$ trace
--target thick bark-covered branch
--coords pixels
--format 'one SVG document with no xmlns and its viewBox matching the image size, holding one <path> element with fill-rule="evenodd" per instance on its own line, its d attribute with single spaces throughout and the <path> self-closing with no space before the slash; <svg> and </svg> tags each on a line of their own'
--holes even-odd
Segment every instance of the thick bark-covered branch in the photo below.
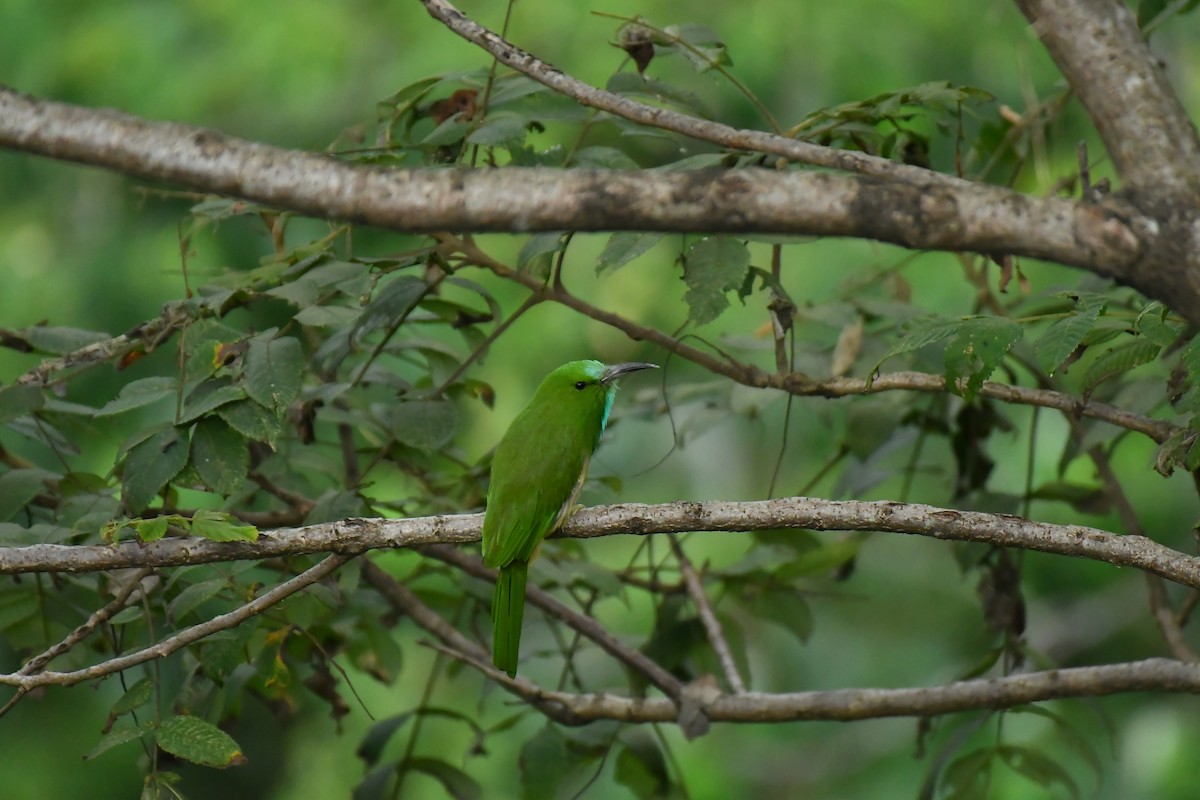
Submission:
<svg viewBox="0 0 1200 800">
<path fill-rule="evenodd" d="M 1141 569 L 1193 588 L 1200 588 L 1200 560 L 1141 536 L 1124 536 L 1084 526 L 1048 524 L 1015 516 L 940 508 L 917 503 L 840 501 L 797 497 L 753 502 L 678 502 L 660 505 L 624 504 L 583 509 L 570 519 L 558 536 L 588 538 L 617 534 L 639 535 L 699 531 L 735 532 L 783 528 L 800 528 L 817 531 L 881 531 L 928 536 L 945 540 L 974 541 L 1080 557 Z M 355 518 L 309 526 L 263 532 L 256 542 L 221 543 L 191 538 L 170 538 L 144 544 L 130 542 L 117 545 L 40 545 L 0 548 L 0 575 L 39 572 L 86 572 L 126 567 L 171 566 L 330 552 L 357 554 L 368 550 L 445 543 L 458 544 L 476 542 L 480 537 L 482 514 L 469 514 L 392 520 Z"/>
<path fill-rule="evenodd" d="M 1025 255 L 1083 267 L 1115 277 L 1138 255 L 1138 242 L 1126 224 L 1100 207 L 1080 205 L 1056 198 L 1037 198 L 1002 188 L 960 182 L 961 190 L 946 189 L 924 170 L 925 183 L 897 183 L 864 176 L 751 169 L 682 171 L 627 171 L 531 169 L 476 170 L 454 169 L 393 170 L 342 163 L 331 157 L 255 143 L 197 127 L 143 120 L 111 110 L 96 110 L 33 98 L 0 88 L 0 146 L 120 171 L 142 178 L 181 184 L 206 192 L 239 197 L 306 214 L 409 232 L 471 231 L 636 230 L 708 232 L 755 232 L 864 237 L 914 248 Z"/>
<path fill-rule="evenodd" d="M 1089 114 L 1124 183 L 1134 187 L 1164 195 L 1196 195 L 1200 190 L 1200 137 L 1168 81 L 1162 66 L 1150 49 L 1130 7 L 1117 0 L 1015 0 Z"/>
<path fill-rule="evenodd" d="M 1200 320 L 1200 136 L 1136 23 L 1131 8 L 1118 0 L 1015 0 L 1083 104 L 1114 163 L 1123 185 L 1118 195 L 1133 210 L 1129 218 L 1142 245 L 1142 257 L 1118 279 L 1162 301 L 1195 322 Z"/>
</svg>

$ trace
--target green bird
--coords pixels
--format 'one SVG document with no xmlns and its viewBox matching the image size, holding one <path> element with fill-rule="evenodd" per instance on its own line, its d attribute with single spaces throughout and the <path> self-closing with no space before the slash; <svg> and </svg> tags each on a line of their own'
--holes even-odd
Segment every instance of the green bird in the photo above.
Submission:
<svg viewBox="0 0 1200 800">
<path fill-rule="evenodd" d="M 484 564 L 499 571 L 492 606 L 494 628 L 493 663 L 512 677 L 516 673 L 523 618 L 528 567 L 542 540 L 567 520 L 584 481 L 589 462 L 607 422 L 617 388 L 617 379 L 627 373 L 658 366 L 638 361 L 607 366 L 599 361 L 587 360 L 566 363 L 546 376 L 527 407 L 516 417 L 501 440 L 494 455 L 482 537 Z"/>
</svg>

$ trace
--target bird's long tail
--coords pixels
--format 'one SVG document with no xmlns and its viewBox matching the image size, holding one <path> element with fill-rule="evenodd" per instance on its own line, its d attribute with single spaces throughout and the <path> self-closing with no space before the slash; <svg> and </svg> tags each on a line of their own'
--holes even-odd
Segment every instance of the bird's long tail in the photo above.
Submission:
<svg viewBox="0 0 1200 800">
<path fill-rule="evenodd" d="M 528 562 L 516 561 L 500 569 L 495 587 L 492 611 L 494 626 L 493 651 L 493 662 L 496 667 L 506 672 L 510 677 L 515 675 L 517 668 L 520 640 L 522 630 Z"/>
</svg>

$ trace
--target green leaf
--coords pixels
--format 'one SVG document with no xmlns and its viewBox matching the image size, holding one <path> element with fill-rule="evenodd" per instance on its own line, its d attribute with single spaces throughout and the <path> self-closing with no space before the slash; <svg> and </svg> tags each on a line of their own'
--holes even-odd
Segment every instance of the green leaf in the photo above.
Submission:
<svg viewBox="0 0 1200 800">
<path fill-rule="evenodd" d="M 226 513 L 208 510 L 197 510 L 191 519 L 190 530 L 193 535 L 219 542 L 238 541 L 256 541 L 258 534 L 257 527 L 237 522 Z"/>
<path fill-rule="evenodd" d="M 703 73 L 719 65 L 731 66 L 732 62 L 724 44 L 714 32 L 706 26 L 694 23 L 687 23 L 680 25 L 672 25 L 665 28 L 664 32 L 680 42 L 671 42 L 669 46 L 671 50 L 684 57 L 697 72 Z M 692 46 L 686 48 L 683 43 Z"/>
<path fill-rule="evenodd" d="M 1012 769 L 1040 786 L 1048 789 L 1055 784 L 1060 784 L 1069 791 L 1072 796 L 1078 800 L 1080 793 L 1076 782 L 1064 768 L 1041 752 L 1032 748 L 1020 746 L 1004 745 L 997 748 L 998 757 Z"/>
<path fill-rule="evenodd" d="M 396 731 L 414 717 L 413 712 L 405 712 L 377 722 L 370 727 L 355 752 L 358 757 L 364 760 L 367 767 L 374 766 L 382 755 L 387 744 Z"/>
<path fill-rule="evenodd" d="M 640 732 L 628 736 L 620 747 L 615 766 L 614 777 L 617 782 L 627 787 L 636 797 L 651 800 L 672 797 L 677 794 L 668 774 L 665 760 L 654 740 Z"/>
<path fill-rule="evenodd" d="M 611 236 L 597 260 L 596 270 L 598 274 L 608 271 L 614 272 L 626 264 L 645 253 L 660 241 L 666 234 L 650 232 L 618 232 Z"/>
<path fill-rule="evenodd" d="M 711 113 L 699 95 L 660 80 L 646 78 L 634 72 L 617 72 L 608 80 L 606 87 L 609 91 L 619 94 L 644 97 L 656 102 L 668 102 L 699 117 L 707 119 L 711 117 Z"/>
<path fill-rule="evenodd" d="M 353 331 L 353 337 L 362 337 L 382 326 L 394 325 L 405 318 L 423 297 L 428 288 L 426 282 L 409 275 L 401 275 L 385 285 L 364 309 Z"/>
<path fill-rule="evenodd" d="M 168 612 L 172 621 L 177 623 L 185 618 L 191 612 L 205 602 L 213 598 L 228 586 L 228 582 L 223 578 L 216 578 L 189 585 L 177 594 L 168 605 Z"/>
<path fill-rule="evenodd" d="M 169 427 L 151 436 L 131 449 L 126 456 L 123 470 L 122 487 L 122 497 L 131 514 L 139 513 L 152 501 L 157 493 L 183 469 L 187 462 L 189 450 L 183 428 Z"/>
<path fill-rule="evenodd" d="M 742 287 L 749 272 L 750 258 L 749 250 L 743 242 L 727 237 L 705 237 L 688 248 L 685 258 L 685 281 L 689 288 L 685 295 L 685 300 L 689 306 L 691 319 L 695 324 L 700 325 L 713 321 L 728 307 L 727 292 Z"/>
<path fill-rule="evenodd" d="M 1145 306 L 1139 313 L 1134 326 L 1139 333 L 1160 346 L 1167 347 L 1173 345 L 1185 328 L 1184 323 L 1168 320 L 1169 311 L 1165 305 L 1157 301 L 1153 301 Z"/>
<path fill-rule="evenodd" d="M 187 761 L 205 766 L 221 768 L 245 763 L 246 759 L 235 740 L 219 728 L 197 717 L 185 715 L 168 718 L 160 725 L 156 733 L 157 743 L 163 750 Z"/>
<path fill-rule="evenodd" d="M 947 386 L 968 401 L 974 398 L 1008 351 L 1023 336 L 1023 328 L 1012 320 L 994 317 L 977 317 L 965 320 L 954 337 L 947 345 L 944 355 Z"/>
<path fill-rule="evenodd" d="M 233 429 L 249 440 L 266 442 L 273 448 L 282 430 L 282 424 L 279 415 L 248 398 L 221 406 L 217 411 L 217 415 Z"/>
<path fill-rule="evenodd" d="M 521 773 L 522 797 L 526 800 L 539 800 L 558 797 L 560 787 L 573 766 L 573 759 L 568 751 L 566 740 L 558 726 L 546 724 L 521 749 L 518 762 Z"/>
<path fill-rule="evenodd" d="M 209 417 L 200 421 L 193 430 L 191 441 L 191 462 L 205 483 L 214 490 L 226 495 L 234 493 L 242 484 L 249 469 L 249 452 L 245 438 L 220 418 Z"/>
<path fill-rule="evenodd" d="M 202 382 L 193 390 L 186 399 L 178 420 L 181 424 L 190 422 L 227 404 L 245 398 L 247 394 L 241 387 L 231 384 L 228 378 L 217 378 Z"/>
<path fill-rule="evenodd" d="M 1090 364 L 1083 377 L 1083 394 L 1086 398 L 1102 383 L 1127 372 L 1138 366 L 1153 362 L 1163 348 L 1151 341 L 1141 339 L 1122 344 L 1110 349 Z"/>
<path fill-rule="evenodd" d="M 521 145 L 526 138 L 529 121 L 525 116 L 507 112 L 500 112 L 489 115 L 483 123 L 466 138 L 467 142 L 484 146 L 512 147 Z"/>
<path fill-rule="evenodd" d="M 639 169 L 640 165 L 629 155 L 622 150 L 612 147 L 596 145 L 581 148 L 572 154 L 569 166 L 576 168 L 618 169 L 633 170 Z"/>
<path fill-rule="evenodd" d="M 519 270 L 543 276 L 549 275 L 552 259 L 555 254 L 564 250 L 568 242 L 568 236 L 562 232 L 554 231 L 534 234 L 526 240 L 517 256 L 517 266 Z"/>
<path fill-rule="evenodd" d="M 1052 721 L 1060 738 L 1087 763 L 1092 770 L 1098 784 L 1102 780 L 1104 772 L 1104 764 L 1098 752 L 1070 722 L 1061 715 L 1041 706 L 1033 705 L 1014 707 L 1009 713 L 1023 713 L 1041 717 Z"/>
<path fill-rule="evenodd" d="M 40 493 L 50 491 L 49 481 L 53 481 L 58 475 L 45 470 L 33 468 L 23 469 L 12 469 L 0 474 L 0 521 L 8 521 L 18 514 L 24 507 Z"/>
<path fill-rule="evenodd" d="M 969 318 L 920 317 L 904 324 L 902 328 L 904 336 L 887 350 L 872 369 L 871 374 L 876 374 L 883 362 L 894 356 L 916 351 L 926 346 L 955 336 Z"/>
<path fill-rule="evenodd" d="M 33 385 L 8 385 L 0 388 L 0 423 L 7 423 L 43 407 L 44 397 L 40 387 Z"/>
<path fill-rule="evenodd" d="M 1105 298 L 1093 295 L 1088 295 L 1078 298 L 1076 310 L 1072 315 L 1056 321 L 1044 332 L 1035 345 L 1035 355 L 1038 365 L 1049 374 L 1053 374 L 1058 368 L 1079 346 L 1094 327 L 1098 317 L 1105 307 Z"/>
<path fill-rule="evenodd" d="M 482 789 L 478 783 L 463 771 L 446 762 L 437 759 L 422 757 L 409 758 L 406 764 L 409 768 L 426 774 L 436 779 L 455 800 L 476 800 L 483 796 Z"/>
<path fill-rule="evenodd" d="M 160 516 L 149 519 L 130 520 L 127 524 L 135 530 L 140 541 L 147 542 L 157 541 L 165 536 L 169 526 L 169 520 L 167 516 Z"/>
<path fill-rule="evenodd" d="M 293 319 L 302 325 L 310 327 L 337 327 L 350 325 L 359 317 L 360 311 L 356 309 L 340 306 L 311 305 L 298 312 Z"/>
<path fill-rule="evenodd" d="M 987 800 L 989 787 L 991 782 L 992 761 L 995 751 L 991 748 L 979 748 L 963 755 L 953 761 L 945 770 L 943 776 L 943 787 L 948 791 L 942 796 L 948 800 Z"/>
<path fill-rule="evenodd" d="M 110 718 L 115 718 L 132 711 L 150 701 L 154 695 L 155 683 L 149 678 L 142 678 L 131 686 L 114 704 L 110 711 Z"/>
<path fill-rule="evenodd" d="M 398 442 L 427 451 L 436 451 L 451 442 L 457 430 L 458 424 L 458 414 L 454 405 L 448 401 L 417 400 L 402 402 L 392 407 L 389 422 L 390 431 Z"/>
<path fill-rule="evenodd" d="M 759 581 L 738 581 L 742 594 L 743 603 L 755 618 L 771 622 L 790 632 L 801 642 L 807 641 L 813 631 L 813 616 L 808 604 L 793 586 L 779 584 L 759 574 Z"/>
<path fill-rule="evenodd" d="M 154 729 L 155 724 L 152 719 L 139 725 L 115 729 L 104 735 L 96 746 L 88 754 L 84 756 L 84 760 L 92 760 L 113 748 L 122 744 L 137 740 Z"/>
<path fill-rule="evenodd" d="M 243 384 L 248 395 L 265 408 L 282 411 L 299 395 L 305 363 L 300 341 L 291 337 L 271 338 L 260 336 L 250 340 L 244 363 L 244 375 Z"/>
<path fill-rule="evenodd" d="M 172 376 L 156 376 L 133 381 L 122 388 L 117 396 L 94 413 L 96 417 L 112 415 L 145 406 L 176 394 L 177 390 L 177 380 Z"/>
</svg>

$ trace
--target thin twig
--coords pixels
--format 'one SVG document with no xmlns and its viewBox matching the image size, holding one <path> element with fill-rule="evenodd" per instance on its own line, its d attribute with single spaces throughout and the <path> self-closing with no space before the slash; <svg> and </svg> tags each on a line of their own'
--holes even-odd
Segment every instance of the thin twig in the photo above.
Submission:
<svg viewBox="0 0 1200 800">
<path fill-rule="evenodd" d="M 721 626 L 709 602 L 700 577 L 675 537 L 668 538 L 687 586 L 689 595 L 694 603 L 710 644 L 716 655 L 732 691 L 739 694 L 746 692 L 746 687 L 740 674 Z"/>
<path fill-rule="evenodd" d="M 42 672 L 31 675 L 17 673 L 0 675 L 0 684 L 16 686 L 26 691 L 39 686 L 51 685 L 68 686 L 102 677 L 159 658 L 165 657 L 188 645 L 222 630 L 231 628 L 272 606 L 302 589 L 320 580 L 354 557 L 350 554 L 333 554 L 302 573 L 235 610 L 183 630 L 146 648 L 96 664 L 86 668 L 69 672 Z"/>
<path fill-rule="evenodd" d="M 41 672 L 50 661 L 67 652 L 86 637 L 99 626 L 125 607 L 134 591 L 140 588 L 143 580 L 154 571 L 150 568 L 141 568 L 131 575 L 123 578 L 125 583 L 114 599 L 96 611 L 61 641 L 29 661 L 18 671 L 18 675 L 29 675 Z"/>
<path fill-rule="evenodd" d="M 670 110 L 641 103 L 620 95 L 593 87 L 511 44 L 495 33 L 475 22 L 445 0 L 421 0 L 429 13 L 456 34 L 484 49 L 505 65 L 584 105 L 608 112 L 629 120 L 735 150 L 773 154 L 798 162 L 881 177 L 911 181 L 923 185 L 959 186 L 970 185 L 962 180 L 857 151 L 839 150 L 760 131 L 740 129 Z"/>
<path fill-rule="evenodd" d="M 495 259 L 472 243 L 446 234 L 438 236 L 444 246 L 455 248 L 469 259 L 499 276 L 519 283 L 542 296 L 622 332 L 634 341 L 649 341 L 714 373 L 751 387 L 780 389 L 793 395 L 835 398 L 902 390 L 929 393 L 946 393 L 947 385 L 943 375 L 906 371 L 880 374 L 872 379 L 845 377 L 818 379 L 799 373 L 771 374 L 752 365 L 719 358 L 689 345 L 657 329 L 641 325 L 612 312 L 597 307 L 574 295 L 543 286 L 538 278 L 518 271 Z M 1138 414 L 1104 403 L 1082 400 L 1064 392 L 1049 389 L 1025 387 L 985 381 L 978 392 L 982 396 L 1008 403 L 1056 409 L 1067 416 L 1092 418 L 1142 434 L 1160 444 L 1185 428 L 1166 421 Z"/>
<path fill-rule="evenodd" d="M 548 593 L 533 585 L 528 585 L 526 589 L 527 601 L 552 616 L 561 620 L 593 641 L 611 655 L 640 674 L 674 700 L 681 702 L 685 688 L 680 681 L 647 656 L 627 646 L 592 618 L 580 613 L 569 607 Z M 434 545 L 419 548 L 422 553 L 452 565 L 473 576 L 491 582 L 495 581 L 496 573 L 483 565 L 482 561 L 459 550 L 446 546 Z"/>
</svg>

